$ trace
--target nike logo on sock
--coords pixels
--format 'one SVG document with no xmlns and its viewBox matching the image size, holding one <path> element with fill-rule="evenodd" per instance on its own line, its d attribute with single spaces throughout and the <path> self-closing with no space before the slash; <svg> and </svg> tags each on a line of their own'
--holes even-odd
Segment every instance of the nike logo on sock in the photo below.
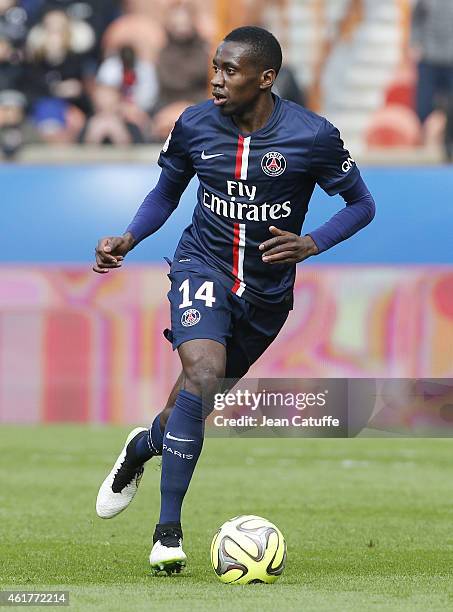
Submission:
<svg viewBox="0 0 453 612">
<path fill-rule="evenodd" d="M 207 160 L 218 157 L 218 156 L 222 156 L 225 154 L 205 154 L 205 153 L 204 149 L 203 152 L 201 154 L 201 159 L 206 160 Z"/>
<path fill-rule="evenodd" d="M 168 432 L 167 431 L 166 436 L 168 439 L 183 442 L 194 442 L 194 440 L 192 439 L 184 439 L 173 436 L 172 436 L 170 432 Z"/>
</svg>

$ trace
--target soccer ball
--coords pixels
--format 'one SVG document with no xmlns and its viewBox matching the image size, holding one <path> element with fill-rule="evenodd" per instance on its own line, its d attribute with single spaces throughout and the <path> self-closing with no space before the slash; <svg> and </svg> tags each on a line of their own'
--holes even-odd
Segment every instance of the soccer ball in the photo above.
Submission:
<svg viewBox="0 0 453 612">
<path fill-rule="evenodd" d="M 211 560 L 213 568 L 220 580 L 225 583 L 243 584 L 258 583 L 274 583 L 282 573 L 286 562 L 286 544 L 282 534 L 276 526 L 266 519 L 252 515 L 242 515 L 225 522 L 214 536 L 211 546 Z"/>
</svg>

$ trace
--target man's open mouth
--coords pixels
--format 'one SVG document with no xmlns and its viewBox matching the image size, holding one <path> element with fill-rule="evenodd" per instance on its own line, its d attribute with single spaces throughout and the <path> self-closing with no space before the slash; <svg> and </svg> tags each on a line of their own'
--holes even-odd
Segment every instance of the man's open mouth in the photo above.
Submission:
<svg viewBox="0 0 453 612">
<path fill-rule="evenodd" d="M 226 103 L 227 99 L 227 97 L 223 94 L 219 92 L 212 92 L 212 94 L 214 98 L 214 104 L 218 106 L 224 105 Z"/>
</svg>

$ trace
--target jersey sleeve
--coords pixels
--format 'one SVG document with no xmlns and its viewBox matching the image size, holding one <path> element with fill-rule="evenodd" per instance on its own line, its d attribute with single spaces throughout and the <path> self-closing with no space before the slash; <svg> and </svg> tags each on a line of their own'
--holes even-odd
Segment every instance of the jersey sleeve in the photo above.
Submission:
<svg viewBox="0 0 453 612">
<path fill-rule="evenodd" d="M 189 151 L 186 133 L 184 127 L 184 112 L 176 122 L 165 143 L 160 154 L 158 161 L 159 166 L 167 172 L 173 180 L 177 181 L 182 179 L 189 180 L 193 177 L 195 173 Z"/>
<path fill-rule="evenodd" d="M 312 151 L 310 170 L 316 181 L 323 190 L 331 196 L 345 191 L 352 187 L 360 176 L 359 171 L 349 152 L 345 148 L 338 129 L 324 118 L 315 138 Z"/>
</svg>

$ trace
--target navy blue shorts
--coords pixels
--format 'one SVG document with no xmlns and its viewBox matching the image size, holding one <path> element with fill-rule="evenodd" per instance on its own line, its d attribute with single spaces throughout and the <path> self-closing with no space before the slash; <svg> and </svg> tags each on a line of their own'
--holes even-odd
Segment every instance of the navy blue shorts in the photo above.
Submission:
<svg viewBox="0 0 453 612">
<path fill-rule="evenodd" d="M 213 270 L 196 262 L 173 263 L 169 276 L 172 285 L 168 295 L 171 307 L 171 330 L 165 330 L 164 335 L 172 343 L 173 349 L 177 349 L 182 343 L 196 339 L 209 339 L 220 342 L 227 349 L 226 378 L 238 378 L 243 376 L 251 366 L 264 352 L 277 336 L 287 319 L 289 312 L 273 312 L 254 305 L 231 292 L 220 279 L 218 274 Z"/>
</svg>

